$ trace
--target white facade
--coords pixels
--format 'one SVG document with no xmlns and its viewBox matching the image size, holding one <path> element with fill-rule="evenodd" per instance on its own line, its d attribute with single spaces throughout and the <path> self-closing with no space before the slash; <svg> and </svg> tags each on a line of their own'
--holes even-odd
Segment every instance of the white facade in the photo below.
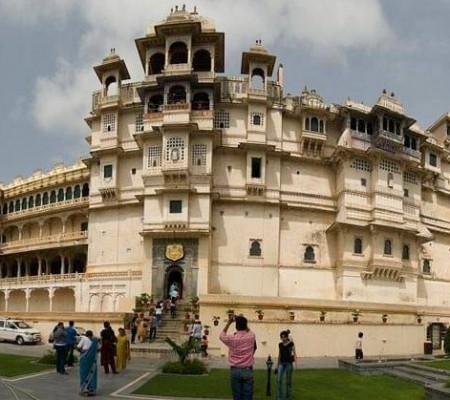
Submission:
<svg viewBox="0 0 450 400">
<path fill-rule="evenodd" d="M 424 340 L 431 339 L 438 351 L 441 335 L 450 320 L 450 269 L 447 264 L 450 247 L 450 209 L 449 116 L 442 117 L 426 131 L 421 130 L 393 94 L 383 92 L 372 107 L 348 101 L 342 105 L 326 104 L 314 90 L 304 90 L 299 96 L 283 95 L 283 66 L 277 66 L 276 80 L 272 80 L 276 59 L 258 42 L 242 55 L 242 78 L 219 77 L 224 68 L 224 34 L 215 31 L 213 22 L 197 14 L 178 9 L 136 41 L 144 72 L 135 83 L 123 83 L 130 78 L 125 62 L 113 51 L 95 69 L 102 88 L 93 94 L 92 110 L 86 120 L 91 130 L 88 139 L 92 155 L 81 165 L 10 183 L 1 189 L 0 308 L 4 313 L 61 311 L 122 313 L 132 310 L 135 296 L 146 292 L 158 299 L 165 296 L 172 281 L 181 284 L 183 300 L 199 295 L 203 323 L 218 315 L 225 319 L 227 308 L 248 316 L 261 342 L 259 353 L 275 352 L 279 329 L 288 327 L 302 339 L 301 355 L 344 355 L 354 333 L 364 328 L 370 353 L 402 354 L 421 353 Z M 76 205 L 66 189 L 75 185 L 87 189 Z M 36 195 L 55 192 L 57 197 L 44 206 L 36 206 Z M 255 309 L 264 309 L 264 320 L 257 320 Z M 212 347 L 223 352 L 215 336 L 211 338 Z M 351 321 L 354 312 L 361 314 L 357 325 Z M 324 322 L 318 322 L 321 311 L 327 314 Z M 56 294 L 66 299 L 55 303 Z M 332 336 L 341 338 L 330 345 Z M 412 338 L 406 344 L 402 335 Z"/>
</svg>

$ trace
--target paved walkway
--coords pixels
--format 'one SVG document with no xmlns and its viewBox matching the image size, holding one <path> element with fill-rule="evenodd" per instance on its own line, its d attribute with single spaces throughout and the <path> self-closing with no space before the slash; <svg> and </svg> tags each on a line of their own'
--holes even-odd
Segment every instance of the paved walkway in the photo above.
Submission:
<svg viewBox="0 0 450 400">
<path fill-rule="evenodd" d="M 25 376 L 2 380 L 0 386 L 0 400 L 18 399 L 53 400 L 61 400 L 80 399 L 78 392 L 78 366 L 68 369 L 69 375 L 58 375 L 53 369 L 33 376 Z M 135 399 L 144 398 L 131 394 L 134 390 L 155 374 L 164 362 L 164 360 L 154 359 L 133 359 L 127 369 L 116 375 L 110 374 L 106 376 L 100 368 L 98 375 L 98 386 L 97 399 L 116 399 L 120 398 Z M 0 353 L 27 355 L 39 357 L 52 348 L 48 345 L 22 346 L 11 344 L 0 343 Z M 338 368 L 337 358 L 309 358 L 301 360 L 298 368 Z M 206 360 L 210 368 L 227 368 L 227 359 L 223 357 L 213 357 Z M 260 358 L 255 360 L 255 368 L 266 369 L 265 360 Z M 17 388 L 16 392 L 18 396 L 14 397 L 11 391 L 10 386 Z"/>
</svg>

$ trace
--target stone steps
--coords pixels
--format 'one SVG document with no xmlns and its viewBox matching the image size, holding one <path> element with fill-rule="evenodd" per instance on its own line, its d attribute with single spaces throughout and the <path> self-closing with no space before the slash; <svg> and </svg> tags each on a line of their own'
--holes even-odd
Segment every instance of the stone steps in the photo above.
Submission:
<svg viewBox="0 0 450 400">
<path fill-rule="evenodd" d="M 396 366 L 392 368 L 388 368 L 384 370 L 385 374 L 388 375 L 397 377 L 417 383 L 423 385 L 431 385 L 439 383 L 443 383 L 447 381 L 449 377 L 448 373 L 438 369 L 434 369 L 429 367 L 425 367 L 417 364 L 410 364 L 406 365 Z"/>
</svg>

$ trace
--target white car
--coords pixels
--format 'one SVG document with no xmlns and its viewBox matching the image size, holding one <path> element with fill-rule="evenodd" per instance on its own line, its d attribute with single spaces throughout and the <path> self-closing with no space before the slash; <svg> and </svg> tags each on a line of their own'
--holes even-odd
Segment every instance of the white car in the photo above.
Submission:
<svg viewBox="0 0 450 400">
<path fill-rule="evenodd" d="M 0 341 L 7 341 L 14 342 L 19 345 L 26 343 L 37 343 L 41 341 L 41 333 L 36 329 L 32 327 L 22 320 L 6 318 L 7 319 L 0 319 Z"/>
</svg>

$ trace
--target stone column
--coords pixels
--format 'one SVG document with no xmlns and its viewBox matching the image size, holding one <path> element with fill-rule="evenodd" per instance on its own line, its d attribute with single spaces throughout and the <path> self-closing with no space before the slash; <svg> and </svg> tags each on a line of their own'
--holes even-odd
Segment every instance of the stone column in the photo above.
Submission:
<svg viewBox="0 0 450 400">
<path fill-rule="evenodd" d="M 8 302 L 11 290 L 10 289 L 6 289 L 4 293 L 5 293 L 5 312 L 8 312 L 9 310 Z"/>
<path fill-rule="evenodd" d="M 38 256 L 38 276 L 41 276 L 42 274 L 42 257 L 40 256 Z"/>
<path fill-rule="evenodd" d="M 29 312 L 29 300 L 31 296 L 31 289 L 27 288 L 28 289 L 25 289 L 26 308 L 26 312 Z"/>
<path fill-rule="evenodd" d="M 61 265 L 60 274 L 65 274 L 65 255 L 64 253 L 60 253 Z"/>
</svg>

